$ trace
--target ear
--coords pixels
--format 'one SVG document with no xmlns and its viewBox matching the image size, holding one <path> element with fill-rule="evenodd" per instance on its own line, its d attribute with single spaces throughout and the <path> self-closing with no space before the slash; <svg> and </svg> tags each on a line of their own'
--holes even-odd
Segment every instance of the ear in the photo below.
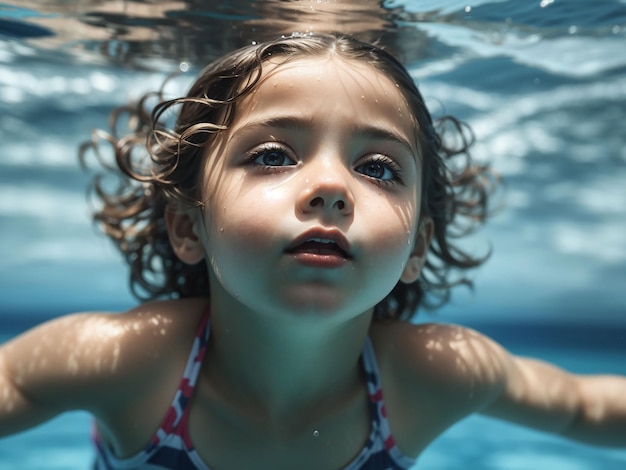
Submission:
<svg viewBox="0 0 626 470">
<path fill-rule="evenodd" d="M 196 229 L 197 222 L 200 214 L 198 208 L 184 209 L 178 208 L 173 205 L 168 205 L 165 210 L 165 221 L 169 240 L 174 252 L 179 259 L 185 263 L 191 265 L 199 262 L 205 257 L 204 247 Z"/>
<path fill-rule="evenodd" d="M 431 217 L 425 216 L 422 219 L 419 225 L 414 248 L 400 278 L 401 281 L 406 284 L 411 284 L 418 280 L 426 260 L 428 249 L 434 233 L 434 223 Z"/>
</svg>

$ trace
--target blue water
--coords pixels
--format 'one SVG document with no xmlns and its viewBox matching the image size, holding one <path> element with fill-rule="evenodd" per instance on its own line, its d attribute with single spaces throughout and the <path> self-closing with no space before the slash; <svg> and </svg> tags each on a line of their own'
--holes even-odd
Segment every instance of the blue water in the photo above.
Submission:
<svg viewBox="0 0 626 470">
<path fill-rule="evenodd" d="M 486 331 L 515 352 L 538 356 L 579 372 L 626 373 L 623 359 L 626 349 L 626 103 L 626 4 L 625 0 L 459 1 L 455 0 L 270 2 L 227 1 L 206 11 L 187 11 L 185 2 L 149 6 L 136 2 L 111 3 L 0 2 L 0 296 L 0 340 L 51 317 L 76 310 L 124 309 L 133 304 L 124 267 L 110 244 L 90 225 L 84 192 L 88 178 L 76 165 L 76 149 L 94 127 L 104 127 L 111 108 L 160 85 L 164 77 L 183 63 L 192 71 L 171 83 L 170 93 L 182 93 L 197 69 L 217 54 L 275 32 L 305 31 L 300 18 L 319 28 L 319 20 L 353 32 L 366 25 L 365 37 L 383 37 L 409 66 L 434 114 L 452 113 L 468 121 L 478 138 L 473 155 L 492 164 L 505 180 L 504 207 L 466 246 L 475 250 L 494 249 L 492 259 L 474 274 L 475 290 L 456 292 L 452 303 L 433 316 L 422 315 L 420 319 L 460 322 Z M 626 469 L 626 452 L 587 447 L 475 416 L 453 428 L 430 448 L 419 461 L 426 468 L 527 469 Z M 0 469 L 88 468 L 91 453 L 88 441 L 89 418 L 81 413 L 67 415 L 23 435 L 0 440 Z"/>
</svg>

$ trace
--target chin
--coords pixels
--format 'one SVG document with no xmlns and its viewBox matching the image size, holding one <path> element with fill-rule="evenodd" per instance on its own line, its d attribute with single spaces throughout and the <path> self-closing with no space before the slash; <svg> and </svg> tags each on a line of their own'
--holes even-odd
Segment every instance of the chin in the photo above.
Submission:
<svg viewBox="0 0 626 470">
<path fill-rule="evenodd" d="M 345 298 L 337 298 L 337 296 L 321 295 L 315 295 L 313 296 L 294 296 L 286 300 L 285 305 L 287 314 L 293 317 L 314 319 L 318 321 L 322 319 L 326 319 L 334 321 L 347 321 L 360 315 L 370 310 L 366 307 L 357 306 L 347 302 Z"/>
</svg>

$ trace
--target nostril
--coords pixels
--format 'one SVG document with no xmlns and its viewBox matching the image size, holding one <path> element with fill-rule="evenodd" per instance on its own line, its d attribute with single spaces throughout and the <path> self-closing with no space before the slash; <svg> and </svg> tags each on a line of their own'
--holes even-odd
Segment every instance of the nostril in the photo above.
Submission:
<svg viewBox="0 0 626 470">
<path fill-rule="evenodd" d="M 310 202 L 310 206 L 313 207 L 322 207 L 324 206 L 324 202 L 322 198 L 320 197 L 314 197 Z"/>
<path fill-rule="evenodd" d="M 345 206 L 345 204 L 343 200 L 340 200 L 335 203 L 336 207 L 340 210 L 343 210 Z"/>
</svg>

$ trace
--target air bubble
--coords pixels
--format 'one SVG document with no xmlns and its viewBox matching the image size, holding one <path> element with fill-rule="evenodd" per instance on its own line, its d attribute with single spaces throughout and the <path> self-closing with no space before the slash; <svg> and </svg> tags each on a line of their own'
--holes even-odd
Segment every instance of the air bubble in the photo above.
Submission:
<svg viewBox="0 0 626 470">
<path fill-rule="evenodd" d="M 314 430 L 313 432 L 313 436 L 315 437 L 319 437 L 319 432 L 318 430 Z"/>
<path fill-rule="evenodd" d="M 468 6 L 465 6 L 464 11 L 467 13 L 471 12 L 472 8 L 470 5 L 466 5 Z"/>
<path fill-rule="evenodd" d="M 187 72 L 189 69 L 189 64 L 185 62 L 181 62 L 179 65 L 179 68 L 181 72 Z"/>
</svg>

